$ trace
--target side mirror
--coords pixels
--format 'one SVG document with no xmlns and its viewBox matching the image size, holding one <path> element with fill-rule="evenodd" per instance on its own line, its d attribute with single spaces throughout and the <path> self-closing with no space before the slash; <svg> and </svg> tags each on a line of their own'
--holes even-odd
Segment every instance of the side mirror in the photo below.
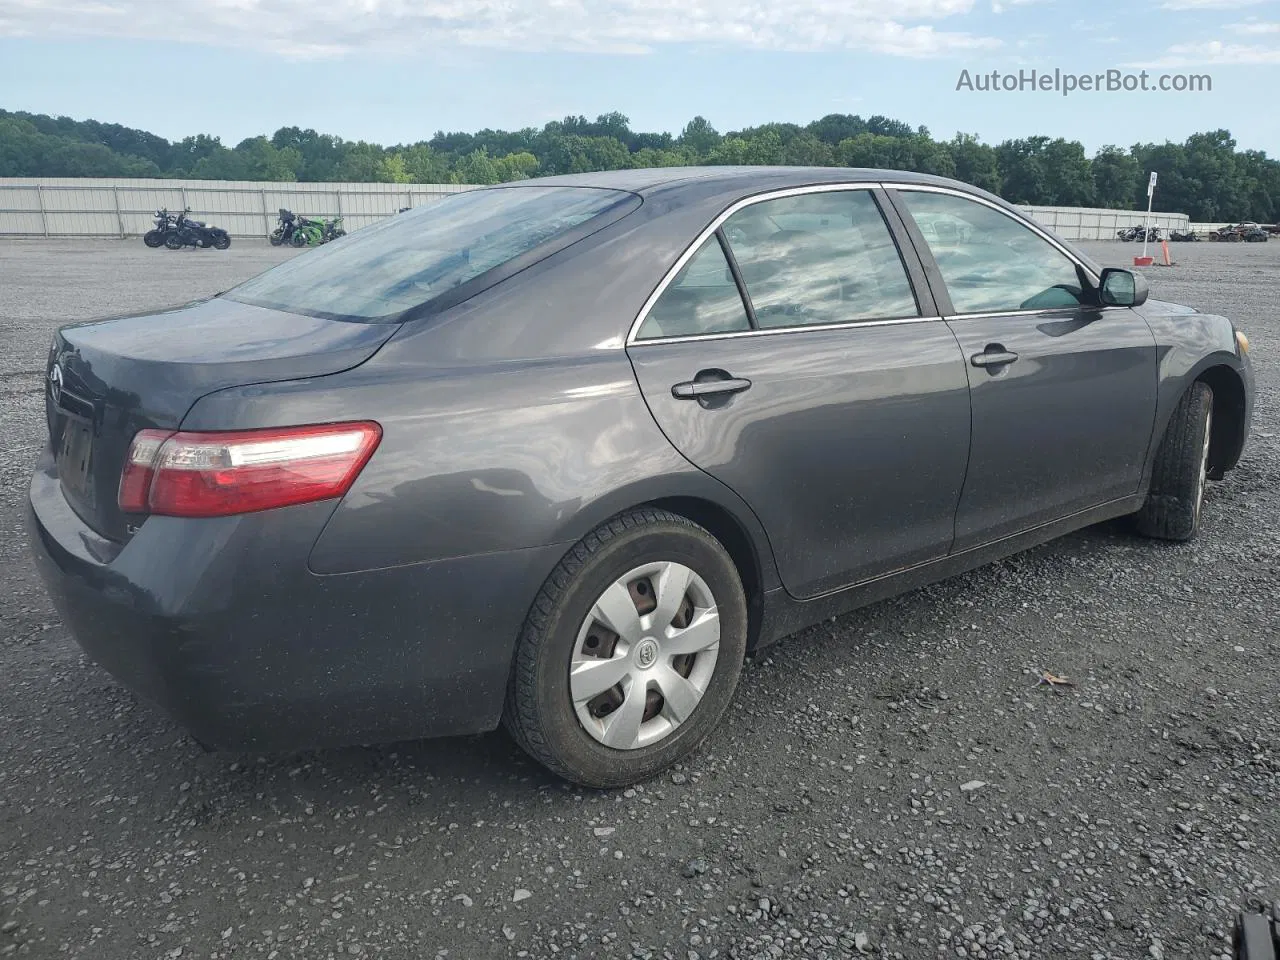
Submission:
<svg viewBox="0 0 1280 960">
<path fill-rule="evenodd" d="M 1148 297 L 1149 286 L 1145 276 L 1126 269 L 1109 267 L 1103 270 L 1098 289 L 1101 303 L 1106 306 L 1134 307 L 1143 304 Z"/>
</svg>

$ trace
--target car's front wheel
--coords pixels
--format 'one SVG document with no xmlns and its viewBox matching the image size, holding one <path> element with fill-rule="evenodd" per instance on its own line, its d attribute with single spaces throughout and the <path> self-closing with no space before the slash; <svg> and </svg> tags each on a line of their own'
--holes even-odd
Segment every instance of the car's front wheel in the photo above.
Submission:
<svg viewBox="0 0 1280 960">
<path fill-rule="evenodd" d="M 1212 425 L 1213 393 L 1207 383 L 1195 382 L 1183 396 L 1176 407 L 1156 454 L 1148 496 L 1143 506 L 1134 517 L 1137 530 L 1147 536 L 1163 539 L 1182 541 L 1191 540 L 1199 529 L 1207 477 Z"/>
<path fill-rule="evenodd" d="M 595 787 L 618 787 L 651 777 L 694 751 L 723 717 L 737 684 L 747 643 L 747 607 L 742 583 L 732 559 L 713 535 L 686 518 L 662 510 L 642 508 L 614 517 L 577 543 L 552 573 L 538 594 L 518 641 L 503 722 L 522 748 L 552 771 L 578 784 Z"/>
</svg>

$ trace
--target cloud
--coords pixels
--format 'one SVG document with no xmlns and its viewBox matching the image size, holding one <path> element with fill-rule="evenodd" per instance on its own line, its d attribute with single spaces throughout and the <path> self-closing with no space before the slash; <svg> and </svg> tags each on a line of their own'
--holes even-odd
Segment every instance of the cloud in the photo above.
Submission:
<svg viewBox="0 0 1280 960">
<path fill-rule="evenodd" d="M 1218 40 L 1204 42 L 1174 45 L 1168 48 L 1163 56 L 1153 61 L 1131 64 L 1127 66 L 1146 68 L 1173 68 L 1216 65 L 1243 66 L 1270 65 L 1280 65 L 1280 48 L 1267 47 L 1255 45 L 1225 43 Z"/>
<path fill-rule="evenodd" d="M 1162 8 L 1170 10 L 1203 10 L 1232 9 L 1258 5 L 1270 0 L 1165 0 Z"/>
<path fill-rule="evenodd" d="M 794 51 L 859 50 L 920 59 L 999 48 L 999 39 L 937 28 L 933 23 L 969 13 L 977 0 L 899 0 L 890 7 L 877 0 L 0 0 L 0 36 L 97 36 L 149 38 L 269 52 L 297 58 L 335 58 L 350 54 L 429 54 L 432 50 L 459 46 L 528 51 L 548 50 L 640 54 L 660 45 L 691 44 Z"/>
<path fill-rule="evenodd" d="M 1044 2 L 1046 0 L 991 0 L 991 11 L 995 14 L 1000 14 L 1014 6 L 1022 6 Z"/>
<path fill-rule="evenodd" d="M 1249 35 L 1261 35 L 1280 34 L 1280 22 L 1267 22 L 1250 21 L 1226 25 L 1226 29 L 1237 33 Z"/>
</svg>

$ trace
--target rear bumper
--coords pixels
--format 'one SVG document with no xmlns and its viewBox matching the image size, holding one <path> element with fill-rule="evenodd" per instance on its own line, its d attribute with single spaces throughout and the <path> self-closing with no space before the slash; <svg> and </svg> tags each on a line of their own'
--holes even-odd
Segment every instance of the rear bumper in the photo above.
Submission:
<svg viewBox="0 0 1280 960">
<path fill-rule="evenodd" d="M 334 508 L 330 502 L 243 516 L 195 521 L 153 516 L 123 548 L 97 537 L 72 511 L 63 497 L 49 456 L 45 455 L 31 482 L 28 517 L 30 548 L 54 602 L 81 647 L 120 682 L 162 706 L 207 747 L 226 749 L 297 749 L 481 732 L 495 728 L 500 718 L 512 651 L 529 603 L 562 551 L 554 546 L 344 575 L 315 575 L 306 568 L 307 555 Z"/>
</svg>

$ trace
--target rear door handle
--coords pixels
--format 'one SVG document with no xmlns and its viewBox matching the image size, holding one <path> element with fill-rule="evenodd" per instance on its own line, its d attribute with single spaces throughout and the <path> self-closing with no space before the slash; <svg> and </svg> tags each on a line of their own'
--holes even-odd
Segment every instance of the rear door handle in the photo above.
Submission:
<svg viewBox="0 0 1280 960">
<path fill-rule="evenodd" d="M 750 388 L 752 381 L 742 378 L 689 381 L 677 384 L 672 387 L 672 395 L 679 399 L 695 399 L 710 396 L 739 393 Z"/>
<path fill-rule="evenodd" d="M 994 348 L 989 347 L 986 351 L 972 355 L 971 362 L 975 367 L 998 367 L 1014 363 L 1018 358 L 1018 354 L 998 347 Z"/>
</svg>

